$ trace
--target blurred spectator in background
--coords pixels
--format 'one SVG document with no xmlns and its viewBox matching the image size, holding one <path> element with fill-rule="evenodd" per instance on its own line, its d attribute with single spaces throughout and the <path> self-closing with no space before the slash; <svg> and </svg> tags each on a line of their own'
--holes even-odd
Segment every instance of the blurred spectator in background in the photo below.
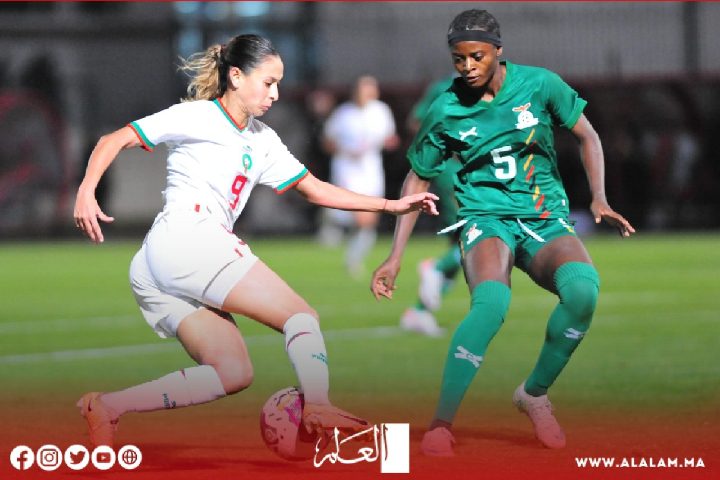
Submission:
<svg viewBox="0 0 720 480">
<path fill-rule="evenodd" d="M 688 205 L 693 200 L 693 175 L 699 159 L 700 149 L 698 140 L 693 132 L 683 127 L 676 128 L 665 128 L 658 132 L 647 132 L 643 142 L 651 163 L 651 181 L 653 202 L 648 213 L 648 228 L 658 230 L 681 227 L 692 219 L 692 205 Z"/>
<path fill-rule="evenodd" d="M 62 113 L 62 88 L 55 64 L 47 55 L 41 54 L 30 58 L 13 79 L 5 66 L 0 73 L 0 235 L 32 232 L 41 234 L 51 232 L 54 227 L 62 222 L 58 220 L 66 203 L 70 180 L 65 138 L 65 125 Z"/>
<path fill-rule="evenodd" d="M 337 98 L 331 89 L 319 87 L 312 90 L 304 97 L 304 108 L 307 139 L 305 156 L 308 169 L 319 179 L 323 181 L 329 181 L 330 175 L 330 162 L 331 156 L 325 148 L 323 130 L 325 123 L 337 104 Z M 326 215 L 325 209 L 312 206 L 308 220 L 312 223 L 312 231 L 316 231 L 321 227 L 323 215 Z"/>
<path fill-rule="evenodd" d="M 355 192 L 375 196 L 384 196 L 385 180 L 382 151 L 396 149 L 400 142 L 390 107 L 379 99 L 380 91 L 376 78 L 365 74 L 357 79 L 353 88 L 351 99 L 341 104 L 332 112 L 323 129 L 324 146 L 327 152 L 332 155 L 330 163 L 330 182 L 336 185 Z M 372 212 L 349 212 L 337 210 L 326 210 L 318 236 L 320 242 L 327 246 L 338 245 L 342 240 L 345 229 L 350 230 L 351 234 L 346 248 L 345 265 L 351 275 L 356 278 L 362 274 L 365 258 L 374 245 L 376 240 L 379 216 Z"/>
<path fill-rule="evenodd" d="M 319 179 L 324 181 L 328 181 L 330 176 L 330 171 L 329 167 L 331 157 L 324 145 L 324 135 L 323 131 L 325 123 L 335 107 L 337 100 L 333 92 L 328 89 L 320 88 L 311 91 L 305 98 L 306 108 L 306 115 L 310 140 L 306 156 L 307 160 L 306 163 L 310 171 Z"/>
</svg>

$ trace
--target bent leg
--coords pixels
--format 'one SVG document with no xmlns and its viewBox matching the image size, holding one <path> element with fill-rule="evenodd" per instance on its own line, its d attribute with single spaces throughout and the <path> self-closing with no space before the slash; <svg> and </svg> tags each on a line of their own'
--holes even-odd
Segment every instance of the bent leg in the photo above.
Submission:
<svg viewBox="0 0 720 480">
<path fill-rule="evenodd" d="M 244 389 L 252 383 L 252 368 L 245 344 L 231 317 L 212 310 L 202 308 L 182 320 L 178 329 L 178 338 L 190 355 L 199 365 L 174 372 L 157 379 L 119 391 L 103 394 L 101 400 L 118 416 L 128 412 L 141 412 L 182 407 L 209 402 Z"/>
<path fill-rule="evenodd" d="M 323 337 L 319 325 L 317 313 L 295 291 L 264 263 L 258 260 L 243 278 L 231 290 L 223 303 L 223 310 L 241 314 L 260 322 L 284 333 L 287 353 L 294 368 L 307 402 L 319 404 L 328 404 L 329 379 L 327 353 Z"/>
<path fill-rule="evenodd" d="M 189 316 L 180 323 L 177 332 L 178 338 L 187 352 L 198 364 L 212 366 L 217 373 L 227 394 L 234 394 L 248 387 L 253 382 L 253 369 L 247 348 L 243 338 L 230 314 L 215 310 L 201 309 L 194 314 Z"/>
<path fill-rule="evenodd" d="M 559 298 L 559 302 L 548 320 L 544 344 L 536 364 L 525 384 L 525 391 L 534 397 L 545 395 L 564 368 L 575 350 L 589 329 L 596 306 L 599 292 L 599 277 L 579 239 L 571 236 L 565 236 L 557 239 L 538 252 L 530 267 L 530 274 L 540 285 L 557 294 Z"/>
<path fill-rule="evenodd" d="M 226 296 L 222 306 L 223 311 L 239 314 L 250 318 L 281 332 L 289 318 L 298 313 L 305 313 L 317 319 L 317 312 L 280 277 L 263 262 L 258 259 L 242 279 L 235 284 Z"/>
<path fill-rule="evenodd" d="M 252 380 L 252 369 L 243 340 L 229 315 L 201 308 L 183 319 L 177 333 L 186 349 L 200 365 L 183 369 L 154 380 L 119 391 L 102 394 L 97 392 L 86 393 L 78 402 L 82 416 L 86 419 L 92 444 L 112 446 L 119 416 L 128 412 L 143 412 L 176 408 L 205 403 L 218 399 L 247 387 Z"/>
</svg>

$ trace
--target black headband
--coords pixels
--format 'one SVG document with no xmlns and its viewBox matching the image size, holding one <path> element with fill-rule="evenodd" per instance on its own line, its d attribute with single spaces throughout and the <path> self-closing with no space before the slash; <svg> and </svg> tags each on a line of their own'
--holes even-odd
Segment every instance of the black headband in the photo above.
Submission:
<svg viewBox="0 0 720 480">
<path fill-rule="evenodd" d="M 448 44 L 451 46 L 459 42 L 466 41 L 476 41 L 488 43 L 495 45 L 497 47 L 501 47 L 502 43 L 501 38 L 497 35 L 493 33 L 481 30 L 461 30 L 459 31 L 454 31 L 448 35 Z"/>
</svg>

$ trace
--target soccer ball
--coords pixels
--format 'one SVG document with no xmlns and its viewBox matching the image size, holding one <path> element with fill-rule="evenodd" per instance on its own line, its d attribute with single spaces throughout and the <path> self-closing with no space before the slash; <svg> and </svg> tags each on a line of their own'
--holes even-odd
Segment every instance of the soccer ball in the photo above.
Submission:
<svg viewBox="0 0 720 480">
<path fill-rule="evenodd" d="M 275 392 L 265 403 L 260 414 L 260 429 L 263 440 L 269 449 L 284 459 L 294 461 L 307 460 L 313 458 L 315 454 L 315 447 L 319 438 L 316 433 L 308 433 L 302 423 L 302 415 L 304 404 L 304 396 L 296 387 L 289 387 Z"/>
</svg>

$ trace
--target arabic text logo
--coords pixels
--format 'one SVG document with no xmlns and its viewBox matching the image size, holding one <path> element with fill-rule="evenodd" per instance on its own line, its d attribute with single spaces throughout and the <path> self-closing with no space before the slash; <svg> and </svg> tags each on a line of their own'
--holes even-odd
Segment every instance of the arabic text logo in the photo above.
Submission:
<svg viewBox="0 0 720 480">
<path fill-rule="evenodd" d="M 352 464 L 362 462 L 375 462 L 380 459 L 381 473 L 409 473 L 409 424 L 405 423 L 389 424 L 382 423 L 379 427 L 375 424 L 368 429 L 345 436 L 335 427 L 332 436 L 324 447 L 320 446 L 324 439 L 319 439 L 316 445 L 313 463 L 316 468 L 321 467 L 325 462 L 347 464 Z M 346 451 L 341 453 L 341 446 Z"/>
</svg>

